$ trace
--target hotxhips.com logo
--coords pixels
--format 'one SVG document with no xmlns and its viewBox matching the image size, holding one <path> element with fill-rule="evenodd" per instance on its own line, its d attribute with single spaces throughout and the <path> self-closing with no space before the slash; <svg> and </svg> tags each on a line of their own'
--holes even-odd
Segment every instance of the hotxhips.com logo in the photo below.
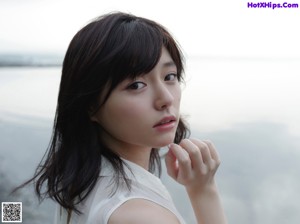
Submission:
<svg viewBox="0 0 300 224">
<path fill-rule="evenodd" d="M 269 8 L 273 9 L 288 8 L 299 8 L 299 4 L 297 3 L 290 3 L 286 2 L 282 3 L 264 2 L 247 2 L 247 7 L 250 8 Z"/>
</svg>

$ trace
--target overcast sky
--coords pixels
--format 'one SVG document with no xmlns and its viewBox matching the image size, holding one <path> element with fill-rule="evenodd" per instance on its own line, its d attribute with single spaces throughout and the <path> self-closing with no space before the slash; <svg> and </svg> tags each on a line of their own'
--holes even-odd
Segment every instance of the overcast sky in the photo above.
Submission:
<svg viewBox="0 0 300 224">
<path fill-rule="evenodd" d="M 214 56 L 271 57 L 300 58 L 300 34 L 299 30 L 300 16 L 300 8 L 294 9 L 247 8 L 247 0 L 219 0 L 209 1 L 199 0 L 195 1 L 153 0 L 149 1 L 131 0 L 83 0 L 0 0 L 0 53 L 19 52 L 37 52 L 64 53 L 71 39 L 78 30 L 91 19 L 101 14 L 116 10 L 128 12 L 155 20 L 167 27 L 180 43 L 187 55 Z M 300 4 L 299 0 L 291 2 Z"/>
</svg>

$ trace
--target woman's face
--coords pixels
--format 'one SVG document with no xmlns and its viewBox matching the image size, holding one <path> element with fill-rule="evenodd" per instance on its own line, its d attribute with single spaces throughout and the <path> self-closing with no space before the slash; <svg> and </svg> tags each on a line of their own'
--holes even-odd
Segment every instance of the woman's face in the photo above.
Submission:
<svg viewBox="0 0 300 224">
<path fill-rule="evenodd" d="M 180 84 L 177 78 L 177 68 L 167 50 L 163 47 L 161 58 L 155 67 L 148 73 L 133 80 L 128 79 L 122 82 L 114 89 L 106 102 L 92 118 L 102 126 L 103 130 L 101 137 L 105 144 L 113 150 L 124 149 L 131 147 L 144 147 L 159 148 L 167 145 L 173 142 L 179 120 L 179 114 L 181 94 Z"/>
</svg>

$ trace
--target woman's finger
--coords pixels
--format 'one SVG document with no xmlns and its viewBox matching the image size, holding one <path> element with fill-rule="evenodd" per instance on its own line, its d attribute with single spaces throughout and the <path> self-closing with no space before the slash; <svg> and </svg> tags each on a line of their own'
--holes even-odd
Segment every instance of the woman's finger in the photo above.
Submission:
<svg viewBox="0 0 300 224">
<path fill-rule="evenodd" d="M 212 163 L 211 162 L 212 158 L 213 159 L 209 148 L 207 144 L 202 141 L 201 141 L 197 139 L 191 139 L 192 142 L 196 145 L 197 145 L 201 153 L 203 162 L 206 164 Z"/>
<path fill-rule="evenodd" d="M 169 150 L 165 158 L 165 161 L 168 175 L 172 177 L 174 179 L 176 179 L 178 175 L 178 163 L 176 158 L 172 151 L 173 150 Z"/>
<path fill-rule="evenodd" d="M 220 158 L 218 153 L 214 145 L 211 141 L 207 140 L 202 141 L 205 142 L 209 149 L 210 149 L 210 153 L 212 157 L 215 161 L 220 162 Z"/>
<path fill-rule="evenodd" d="M 202 167 L 203 163 L 203 161 L 201 153 L 199 147 L 190 140 L 188 139 L 183 139 L 180 143 L 179 145 L 188 152 L 191 161 L 191 165 L 194 170 L 194 168 L 198 169 Z"/>
<path fill-rule="evenodd" d="M 172 143 L 171 145 L 170 143 L 169 149 L 173 155 L 174 155 L 177 160 L 178 164 L 177 163 L 178 168 L 177 173 L 177 178 L 179 170 L 183 175 L 187 175 L 188 176 L 191 171 L 191 161 L 188 153 L 180 146 L 176 144 Z"/>
</svg>

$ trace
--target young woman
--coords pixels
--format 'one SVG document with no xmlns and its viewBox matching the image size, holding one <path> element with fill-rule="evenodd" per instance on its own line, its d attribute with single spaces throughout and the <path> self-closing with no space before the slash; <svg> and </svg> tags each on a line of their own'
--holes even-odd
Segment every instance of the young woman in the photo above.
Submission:
<svg viewBox="0 0 300 224">
<path fill-rule="evenodd" d="M 98 18 L 81 29 L 74 37 L 70 44 L 64 59 L 55 120 L 52 137 L 47 154 L 37 170 L 36 174 L 30 181 L 35 180 L 36 191 L 39 197 L 50 197 L 59 203 L 56 218 L 56 223 L 87 224 L 133 224 L 137 223 L 150 224 L 173 224 L 184 223 L 183 219 L 177 211 L 167 190 L 161 182 L 153 173 L 160 170 L 159 148 L 166 146 L 170 149 L 165 157 L 168 174 L 186 188 L 198 223 L 207 224 L 219 224 L 226 223 L 215 181 L 214 175 L 220 163 L 219 157 L 212 143 L 195 139 L 186 139 L 189 131 L 180 116 L 180 105 L 181 91 L 180 84 L 183 80 L 183 60 L 182 55 L 175 41 L 164 27 L 150 20 L 123 13 L 111 13 Z"/>
</svg>

